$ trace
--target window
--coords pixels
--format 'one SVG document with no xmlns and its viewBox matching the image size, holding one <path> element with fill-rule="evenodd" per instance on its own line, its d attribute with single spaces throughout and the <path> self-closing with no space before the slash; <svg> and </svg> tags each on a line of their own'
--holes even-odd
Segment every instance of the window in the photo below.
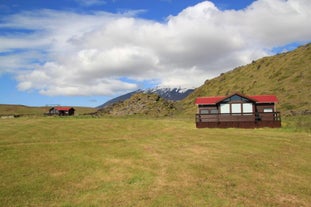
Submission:
<svg viewBox="0 0 311 207">
<path fill-rule="evenodd" d="M 264 112 L 267 113 L 265 112 L 269 113 L 267 112 L 273 112 L 273 109 L 271 108 L 264 108 Z"/>
<path fill-rule="evenodd" d="M 241 101 L 241 97 L 237 95 L 235 95 L 230 98 L 232 102 L 233 101 Z"/>
<path fill-rule="evenodd" d="M 232 113 L 241 113 L 241 104 L 239 103 L 234 103 L 232 104 L 231 105 L 232 109 Z"/>
<path fill-rule="evenodd" d="M 221 113 L 230 113 L 230 104 L 220 104 L 220 109 Z"/>
<path fill-rule="evenodd" d="M 200 114 L 208 114 L 209 112 L 209 110 L 205 109 L 201 109 L 200 112 Z"/>
<path fill-rule="evenodd" d="M 212 114 L 218 114 L 218 110 L 217 109 L 213 109 L 209 112 Z"/>
<path fill-rule="evenodd" d="M 238 95 L 234 95 L 222 101 L 220 105 L 220 113 L 225 113 L 240 114 L 244 113 L 247 114 L 251 114 L 254 112 L 253 105 L 252 101 Z"/>
<path fill-rule="evenodd" d="M 253 113 L 253 105 L 250 103 L 243 103 L 243 113 Z"/>
</svg>

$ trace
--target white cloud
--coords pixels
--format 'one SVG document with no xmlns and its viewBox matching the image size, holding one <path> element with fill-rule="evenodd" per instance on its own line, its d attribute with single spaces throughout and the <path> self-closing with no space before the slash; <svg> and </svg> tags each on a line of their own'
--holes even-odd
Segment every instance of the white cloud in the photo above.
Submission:
<svg viewBox="0 0 311 207">
<path fill-rule="evenodd" d="M 121 91 L 133 90 L 137 88 L 136 84 L 127 83 L 119 80 L 108 77 L 109 78 L 94 76 L 89 79 L 81 80 L 82 77 L 78 77 L 73 73 L 74 71 L 52 62 L 48 62 L 43 66 L 33 71 L 19 74 L 17 78 L 19 82 L 18 88 L 21 90 L 28 90 L 33 89 L 38 90 L 41 94 L 46 95 L 54 96 L 55 95 L 63 95 L 67 96 L 82 95 L 86 96 L 91 94 L 108 95 L 112 95 L 116 92 Z"/>
<path fill-rule="evenodd" d="M 0 51 L 6 52 L 21 49 L 33 54 L 33 62 L 29 56 L 12 54 L 8 53 L 0 58 L 11 59 L 11 62 L 0 63 L 1 68 L 7 70 L 18 69 L 19 90 L 36 90 L 45 95 L 109 95 L 123 91 L 135 90 L 142 81 L 157 80 L 160 85 L 168 87 L 178 86 L 187 87 L 200 85 L 207 79 L 240 65 L 248 63 L 253 60 L 269 54 L 273 48 L 285 45 L 294 42 L 307 42 L 311 40 L 311 12 L 311 0 L 259 0 L 243 10 L 229 10 L 221 11 L 212 3 L 207 1 L 185 9 L 175 16 L 168 17 L 166 22 L 162 23 L 135 17 L 130 14 L 114 14 L 102 12 L 91 14 L 80 14 L 71 12 L 44 10 L 33 13 L 25 12 L 6 17 L 5 23 L 0 23 L 0 28 L 21 29 L 29 31 L 21 34 L 16 33 L 0 37 Z M 137 83 L 127 83 L 126 79 L 133 80 Z M 38 52 L 44 50 L 44 56 Z"/>
</svg>

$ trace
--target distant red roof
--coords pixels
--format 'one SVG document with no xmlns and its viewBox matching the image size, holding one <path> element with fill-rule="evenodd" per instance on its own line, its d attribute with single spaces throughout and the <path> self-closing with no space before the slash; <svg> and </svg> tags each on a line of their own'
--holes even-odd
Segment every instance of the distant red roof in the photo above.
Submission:
<svg viewBox="0 0 311 207">
<path fill-rule="evenodd" d="M 198 97 L 195 102 L 195 104 L 202 105 L 214 105 L 222 101 L 223 100 L 232 96 L 235 95 L 234 93 L 233 95 L 225 96 L 207 97 Z M 253 101 L 256 101 L 256 103 L 277 103 L 278 101 L 277 97 L 273 95 L 263 95 L 247 96 L 241 95 L 236 93 L 236 94 L 241 96 L 249 99 Z"/>
<path fill-rule="evenodd" d="M 74 108 L 71 107 L 55 107 L 56 110 L 61 111 L 69 111 L 69 110 Z"/>
</svg>

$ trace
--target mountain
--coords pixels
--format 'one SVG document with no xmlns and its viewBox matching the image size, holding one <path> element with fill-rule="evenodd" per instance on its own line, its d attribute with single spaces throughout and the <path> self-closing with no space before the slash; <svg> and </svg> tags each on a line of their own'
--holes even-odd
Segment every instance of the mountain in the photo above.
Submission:
<svg viewBox="0 0 311 207">
<path fill-rule="evenodd" d="M 188 96 L 188 95 L 194 91 L 194 89 L 171 88 L 163 88 L 158 87 L 151 89 L 147 89 L 143 90 L 141 89 L 122 95 L 110 100 L 103 104 L 97 107 L 98 109 L 103 108 L 118 102 L 127 100 L 128 99 L 133 95 L 139 93 L 154 93 L 167 100 L 176 101 L 182 100 L 183 99 Z"/>
<path fill-rule="evenodd" d="M 194 91 L 194 89 L 176 88 L 164 88 L 156 87 L 158 88 L 144 90 L 145 93 L 153 93 L 157 94 L 161 97 L 167 100 L 176 101 L 177 101 L 181 100 L 185 98 Z"/>
<path fill-rule="evenodd" d="M 111 104 L 105 107 L 100 109 L 95 113 L 93 115 L 101 116 L 102 115 L 122 116 L 129 115 L 146 115 L 154 117 L 169 116 L 174 113 L 176 109 L 172 101 L 167 100 L 154 93 L 149 93 L 139 92 L 141 93 L 136 93 L 126 100 Z"/>
<path fill-rule="evenodd" d="M 123 101 L 130 98 L 133 95 L 137 93 L 141 92 L 143 91 L 139 89 L 139 90 L 134 91 L 123 95 L 119 96 L 108 101 L 103 104 L 96 107 L 97 108 L 99 109 L 104 108 L 115 103 Z"/>
<path fill-rule="evenodd" d="M 194 114 L 196 111 L 195 101 L 196 97 L 207 96 L 228 95 L 234 92 L 239 92 L 248 95 L 256 95 L 273 94 L 277 96 L 279 100 L 277 107 L 282 113 L 283 115 L 296 114 L 307 114 L 311 113 L 311 44 L 307 44 L 289 52 L 278 54 L 274 56 L 258 59 L 247 65 L 238 67 L 213 79 L 207 81 L 182 101 L 183 113 L 190 114 Z"/>
</svg>

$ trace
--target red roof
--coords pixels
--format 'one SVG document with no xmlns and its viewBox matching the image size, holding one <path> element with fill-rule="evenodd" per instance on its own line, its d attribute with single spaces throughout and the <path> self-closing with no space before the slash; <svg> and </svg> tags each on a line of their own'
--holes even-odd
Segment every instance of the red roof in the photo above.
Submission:
<svg viewBox="0 0 311 207">
<path fill-rule="evenodd" d="M 195 103 L 200 105 L 201 104 L 213 104 L 213 105 L 217 103 L 224 98 L 226 97 L 224 96 L 219 96 L 215 97 L 199 97 L 197 98 Z"/>
<path fill-rule="evenodd" d="M 207 97 L 200 97 L 196 98 L 195 104 L 202 105 L 204 104 L 209 105 L 214 105 L 222 101 L 223 100 L 232 96 L 235 95 L 234 93 L 233 95 L 225 96 Z M 251 101 L 256 101 L 256 103 L 277 103 L 278 101 L 277 97 L 273 95 L 264 95 L 246 96 L 242 95 L 242 97 L 244 97 L 253 100 Z M 236 94 L 238 95 L 240 95 L 241 94 Z"/>
<path fill-rule="evenodd" d="M 278 101 L 277 97 L 273 95 L 257 95 L 255 96 L 251 96 L 252 99 L 256 100 L 257 103 L 277 103 Z"/>
<path fill-rule="evenodd" d="M 69 111 L 69 110 L 74 108 L 71 107 L 55 107 L 56 110 L 61 111 Z"/>
</svg>

